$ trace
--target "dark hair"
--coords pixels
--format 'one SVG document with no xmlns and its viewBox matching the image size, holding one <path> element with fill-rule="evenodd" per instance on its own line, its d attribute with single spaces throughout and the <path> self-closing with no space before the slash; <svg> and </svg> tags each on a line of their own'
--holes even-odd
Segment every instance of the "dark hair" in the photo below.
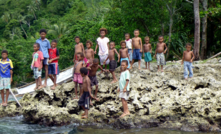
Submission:
<svg viewBox="0 0 221 134">
<path fill-rule="evenodd" d="M 88 74 L 88 69 L 86 67 L 82 67 L 80 70 L 80 73 L 86 75 Z"/>
<path fill-rule="evenodd" d="M 50 42 L 52 43 L 53 42 L 57 44 L 57 39 L 56 41 L 55 39 Z"/>
<path fill-rule="evenodd" d="M 126 65 L 128 65 L 128 61 L 127 60 L 124 60 L 120 62 L 122 63 L 126 63 Z"/>
<path fill-rule="evenodd" d="M 148 38 L 149 40 L 149 36 L 146 36 L 145 39 L 147 39 Z"/>
<path fill-rule="evenodd" d="M 78 52 L 80 53 L 76 53 L 78 54 L 82 57 L 84 57 L 84 54 L 82 52 Z"/>
<path fill-rule="evenodd" d="M 186 47 L 189 46 L 193 47 L 192 46 L 192 44 L 190 43 L 186 43 Z"/>
<path fill-rule="evenodd" d="M 136 31 L 140 31 L 137 29 L 135 29 L 134 32 Z"/>
<path fill-rule="evenodd" d="M 43 31 L 46 35 L 47 33 L 46 29 L 41 29 L 39 33 L 41 34 Z"/>
<path fill-rule="evenodd" d="M 99 63 L 99 61 L 96 57 L 93 61 L 93 63 Z"/>
<path fill-rule="evenodd" d="M 38 43 L 34 43 L 34 45 L 35 45 L 39 48 L 40 48 L 40 44 Z"/>
<path fill-rule="evenodd" d="M 114 43 L 115 46 L 115 42 L 111 41 L 110 44 L 113 43 Z"/>
<path fill-rule="evenodd" d="M 127 33 L 124 35 L 128 35 L 131 36 L 129 35 L 131 34 Z"/>
<path fill-rule="evenodd" d="M 80 37 L 79 36 L 75 36 L 75 38 L 73 39 L 79 38 L 80 41 Z"/>
<path fill-rule="evenodd" d="M 161 35 L 157 37 L 160 38 L 162 37 L 163 38 L 165 37 Z"/>
<path fill-rule="evenodd" d="M 1 54 L 6 53 L 8 56 L 8 51 L 6 50 L 2 50 Z"/>
<path fill-rule="evenodd" d="M 104 31 L 105 31 L 105 34 L 107 34 L 107 29 L 105 28 L 100 28 L 99 32 Z"/>
<path fill-rule="evenodd" d="M 121 46 L 122 44 L 123 43 L 127 44 L 126 43 L 123 39 L 120 43 Z"/>
<path fill-rule="evenodd" d="M 86 43 L 88 43 L 92 46 L 93 45 L 92 41 L 89 40 L 88 39 Z"/>
</svg>

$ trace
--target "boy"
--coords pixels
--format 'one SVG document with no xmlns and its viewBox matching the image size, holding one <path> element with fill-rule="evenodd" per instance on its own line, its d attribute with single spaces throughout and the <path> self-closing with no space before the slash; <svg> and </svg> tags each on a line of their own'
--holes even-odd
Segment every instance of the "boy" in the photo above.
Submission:
<svg viewBox="0 0 221 134">
<path fill-rule="evenodd" d="M 182 64 L 182 66 L 184 62 L 184 77 L 186 81 L 188 78 L 188 70 L 189 72 L 189 77 L 192 78 L 193 76 L 192 63 L 195 57 L 193 52 L 191 51 L 192 45 L 189 43 L 187 43 L 186 46 L 186 51 L 183 52 Z"/>
<path fill-rule="evenodd" d="M 50 88 L 53 90 L 56 88 L 57 84 L 56 85 L 57 76 L 59 73 L 58 58 L 59 60 L 59 52 L 57 48 L 56 49 L 57 44 L 57 40 L 52 40 L 51 45 L 52 48 L 49 49 L 49 62 L 48 60 L 49 65 L 48 67 L 49 73 L 49 77 L 52 81 L 54 84 L 55 85 Z"/>
<path fill-rule="evenodd" d="M 132 47 L 133 59 L 131 64 L 130 69 L 132 69 L 132 65 L 133 65 L 135 60 L 138 60 L 139 65 L 138 68 L 140 71 L 141 60 L 142 54 L 141 56 L 143 46 L 142 48 L 142 41 L 140 37 L 138 37 L 139 35 L 139 30 L 137 29 L 135 30 L 134 31 L 134 36 L 136 37 L 132 38 Z"/>
<path fill-rule="evenodd" d="M 167 65 L 166 64 L 164 53 L 165 54 L 167 50 L 167 47 L 165 43 L 163 42 L 164 40 L 163 36 L 159 36 L 158 38 L 159 42 L 157 43 L 157 47 L 155 52 L 155 56 L 153 57 L 157 58 L 158 72 L 160 71 L 160 64 L 161 66 L 161 72 L 163 72 L 163 65 Z"/>
<path fill-rule="evenodd" d="M 42 71 L 43 61 L 44 60 L 43 53 L 39 50 L 40 48 L 40 44 L 36 43 L 33 46 L 34 52 L 32 56 L 33 58 L 31 66 L 32 70 L 33 68 L 34 78 L 36 82 L 36 87 L 33 89 L 35 90 L 43 88 L 41 80 Z"/>
<path fill-rule="evenodd" d="M 12 78 L 13 72 L 13 66 L 12 62 L 8 57 L 8 52 L 7 50 L 3 50 L 1 54 L 2 56 L 2 58 L 0 62 L 0 71 L 1 69 L 0 73 L 1 77 L 0 78 L 0 87 L 1 93 L 2 103 L 0 105 L 5 106 L 7 106 L 9 94 L 9 90 L 11 87 L 11 83 L 13 80 L 13 76 Z M 4 98 L 4 89 L 6 89 L 6 101 Z"/>
<path fill-rule="evenodd" d="M 118 61 L 119 63 L 120 56 L 116 49 L 115 48 L 115 42 L 111 42 L 110 45 L 109 54 L 107 58 L 106 59 L 103 64 L 105 64 L 108 59 L 109 59 L 110 63 L 109 61 L 109 70 L 111 73 L 113 77 L 113 82 L 112 80 L 111 85 L 112 83 L 116 83 L 118 81 L 116 77 L 114 72 L 117 67 L 117 63 L 115 59 L 115 54 L 119 55 L 118 56 Z"/>
<path fill-rule="evenodd" d="M 124 60 L 123 60 L 121 64 L 121 67 L 122 71 L 120 77 L 119 83 L 119 87 L 118 92 L 120 92 L 119 97 L 119 99 L 120 97 L 122 102 L 123 108 L 123 114 L 119 117 L 121 118 L 125 116 L 130 114 L 129 110 L 128 109 L 127 101 L 125 100 L 128 100 L 129 96 L 129 89 L 130 87 L 129 83 L 130 79 L 130 74 L 127 68 L 128 66 L 128 61 Z"/>
<path fill-rule="evenodd" d="M 78 100 L 78 105 L 82 107 L 84 111 L 84 113 L 83 113 L 81 118 L 83 119 L 87 119 L 88 118 L 88 114 L 89 106 L 90 98 L 92 98 L 98 101 L 99 101 L 99 99 L 95 97 L 94 98 L 91 94 L 91 82 L 88 76 L 87 77 L 88 72 L 87 68 L 84 67 L 80 69 L 80 73 L 83 78 L 83 83 L 82 88 L 83 92 L 82 97 L 81 95 L 79 102 Z"/>
<path fill-rule="evenodd" d="M 84 48 L 83 43 L 80 43 L 80 38 L 81 37 L 77 36 L 75 38 L 76 45 L 75 46 L 75 52 L 73 61 L 75 64 L 75 60 L 79 60 L 77 58 L 77 54 L 81 52 L 81 54 L 82 52 L 84 56 L 85 51 L 84 53 Z M 84 62 L 87 63 L 87 59 L 85 58 L 84 57 Z"/>
<path fill-rule="evenodd" d="M 143 50 L 143 56 L 145 60 L 146 64 L 146 68 L 144 69 L 147 69 L 147 62 L 148 64 L 148 70 L 150 70 L 150 61 L 152 61 L 151 52 L 152 54 L 152 48 L 150 43 L 149 42 L 149 38 L 147 35 L 145 38 L 145 45 L 144 43 L 143 48 L 144 52 Z"/>
<path fill-rule="evenodd" d="M 86 66 L 84 60 L 83 61 L 84 57 L 83 53 L 79 52 L 76 56 L 77 56 L 77 61 L 76 59 L 75 64 L 73 69 L 74 75 L 73 80 L 75 83 L 75 98 L 73 99 L 78 99 L 77 91 L 78 83 L 79 85 L 80 91 L 80 95 L 82 93 L 81 88 L 82 90 L 82 85 L 83 79 L 80 73 L 80 70 L 81 68 Z"/>
<path fill-rule="evenodd" d="M 130 62 L 131 63 L 133 58 L 132 57 L 132 40 L 130 38 L 130 34 L 128 33 L 126 33 L 125 36 L 126 48 L 127 46 L 128 50 Z"/>
<path fill-rule="evenodd" d="M 108 57 L 109 47 L 109 38 L 105 37 L 106 33 L 107 35 L 107 30 L 106 28 L 102 28 L 99 30 L 100 34 L 101 37 L 97 38 L 97 44 L 95 50 L 95 54 L 97 53 L 97 49 L 99 45 L 99 52 L 98 54 L 100 59 L 100 63 L 104 68 L 103 64 L 107 57 Z M 108 60 L 104 63 L 106 63 L 105 65 L 105 69 L 107 69 L 107 65 L 109 64 L 109 60 Z M 98 74 L 100 74 L 104 71 L 102 71 Z"/>
<path fill-rule="evenodd" d="M 128 61 L 128 70 L 130 68 L 130 64 L 129 60 L 130 62 L 129 58 L 128 49 L 126 47 L 126 42 L 124 41 L 122 41 L 120 42 L 121 48 L 119 51 L 120 55 L 120 61 L 122 62 L 124 60 Z"/>
<path fill-rule="evenodd" d="M 48 70 L 48 57 L 49 59 L 48 49 L 51 48 L 49 40 L 46 38 L 47 32 L 45 29 L 41 29 L 39 33 L 40 33 L 41 38 L 37 40 L 36 39 L 36 43 L 40 44 L 40 48 L 39 50 L 43 53 L 44 61 L 43 59 L 43 64 L 45 71 L 45 82 L 43 87 L 46 87 L 47 86 Z M 40 81 L 39 80 L 39 85 L 41 85 L 40 83 L 42 82 Z"/>
<path fill-rule="evenodd" d="M 94 54 L 94 50 L 91 48 L 93 44 L 92 43 L 89 39 L 86 43 L 87 50 L 86 48 L 85 53 L 85 55 L 88 62 L 88 63 L 87 67 L 92 64 L 93 64 Z"/>
</svg>

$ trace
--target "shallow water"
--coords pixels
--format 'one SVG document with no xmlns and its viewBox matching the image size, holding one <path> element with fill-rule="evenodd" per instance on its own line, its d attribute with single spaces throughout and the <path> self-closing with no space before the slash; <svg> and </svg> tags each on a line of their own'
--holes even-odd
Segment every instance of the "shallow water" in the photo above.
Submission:
<svg viewBox="0 0 221 134">
<path fill-rule="evenodd" d="M 0 118 L 0 134 L 221 134 L 221 133 L 215 132 L 209 132 L 205 133 L 199 132 L 185 132 L 169 130 L 155 128 L 129 129 L 125 129 L 117 130 L 109 127 L 101 128 L 92 127 L 86 126 L 80 126 L 77 124 L 72 124 L 67 126 L 59 127 L 47 127 L 34 124 L 29 124 L 23 121 L 23 116 L 19 116 L 15 117 L 8 117 Z M 13 100 L 13 99 L 10 95 L 9 100 Z"/>
</svg>

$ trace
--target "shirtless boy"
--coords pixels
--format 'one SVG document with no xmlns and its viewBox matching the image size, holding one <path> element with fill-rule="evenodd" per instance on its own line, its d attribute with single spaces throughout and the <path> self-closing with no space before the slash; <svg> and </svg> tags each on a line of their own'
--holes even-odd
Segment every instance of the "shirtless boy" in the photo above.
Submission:
<svg viewBox="0 0 221 134">
<path fill-rule="evenodd" d="M 142 55 L 141 56 L 143 46 L 142 48 L 142 41 L 140 37 L 138 37 L 139 35 L 139 30 L 137 29 L 135 30 L 134 31 L 134 36 L 136 37 L 132 38 L 132 47 L 133 59 L 131 64 L 130 69 L 132 69 L 132 65 L 133 65 L 135 60 L 138 60 L 139 67 L 137 68 L 140 70 L 141 61 Z"/>
<path fill-rule="evenodd" d="M 78 88 L 78 84 L 79 84 L 80 92 L 81 93 L 82 86 L 83 80 L 82 75 L 81 77 L 80 70 L 81 68 L 86 66 L 85 62 L 83 61 L 84 57 L 83 53 L 79 52 L 78 54 L 77 52 L 76 58 L 77 56 L 77 61 L 76 59 L 75 64 L 73 70 L 74 73 L 73 80 L 75 83 L 75 98 L 73 99 L 78 99 L 77 88 Z"/>
<path fill-rule="evenodd" d="M 112 80 L 111 85 L 112 83 L 116 83 L 118 81 L 116 77 L 114 72 L 117 67 L 117 61 L 115 59 L 115 54 L 119 55 L 118 56 L 118 63 L 120 59 L 120 56 L 116 49 L 115 48 L 115 42 L 111 42 L 110 45 L 109 54 L 105 61 L 104 62 L 104 66 L 106 62 L 109 58 L 110 63 L 109 61 L 109 70 L 111 73 L 113 77 L 113 82 Z"/>
<path fill-rule="evenodd" d="M 192 78 L 193 76 L 192 63 L 195 57 L 193 52 L 191 51 L 192 45 L 189 43 L 187 43 L 186 46 L 186 51 L 183 52 L 182 65 L 184 64 L 184 77 L 187 81 L 188 75 L 188 70 L 189 72 L 189 77 Z"/>
<path fill-rule="evenodd" d="M 81 118 L 83 119 L 87 119 L 88 118 L 88 114 L 89 106 L 90 98 L 92 98 L 98 101 L 99 101 L 99 99 L 95 97 L 94 98 L 91 94 L 91 82 L 88 76 L 87 77 L 88 72 L 87 68 L 84 67 L 80 69 L 80 73 L 83 78 L 83 80 L 82 89 L 83 93 L 80 98 L 78 102 L 78 105 L 82 107 L 84 111 L 84 113 L 83 113 Z"/>
<path fill-rule="evenodd" d="M 153 57 L 157 58 L 158 72 L 160 71 L 160 64 L 161 66 L 161 72 L 163 72 L 163 65 L 167 65 L 166 64 L 164 53 L 165 54 L 167 50 L 167 47 L 165 43 L 163 42 L 164 40 L 163 36 L 159 36 L 158 39 L 159 42 L 157 43 L 157 47 L 155 52 L 155 56 Z"/>
<path fill-rule="evenodd" d="M 120 61 L 122 62 L 124 60 L 128 61 L 128 65 L 127 69 L 131 68 L 130 67 L 130 61 L 129 57 L 128 48 L 126 48 L 126 43 L 123 39 L 123 41 L 121 41 L 120 46 L 121 44 L 121 49 L 119 50 L 120 56 Z"/>
<path fill-rule="evenodd" d="M 94 54 L 94 50 L 91 48 L 93 44 L 92 43 L 89 39 L 86 43 L 87 50 L 86 48 L 85 53 L 85 54 L 87 61 L 88 59 L 88 63 L 89 65 L 93 64 Z M 87 64 L 87 66 L 88 66 L 88 65 Z"/>
<path fill-rule="evenodd" d="M 80 38 L 81 37 L 77 36 L 75 38 L 76 45 L 75 46 L 75 52 L 73 61 L 75 64 L 75 60 L 79 60 L 77 58 L 77 54 L 81 52 L 82 53 L 84 54 L 85 52 L 84 53 L 84 48 L 83 43 L 80 43 Z M 85 63 L 87 63 L 87 59 L 85 57 L 84 59 Z"/>
<path fill-rule="evenodd" d="M 143 56 L 145 60 L 146 64 L 146 68 L 144 69 L 147 69 L 147 62 L 148 64 L 148 70 L 150 70 L 150 61 L 152 61 L 151 52 L 152 54 L 152 48 L 150 43 L 149 42 L 149 38 L 147 35 L 145 38 L 145 44 L 143 46 Z"/>
</svg>

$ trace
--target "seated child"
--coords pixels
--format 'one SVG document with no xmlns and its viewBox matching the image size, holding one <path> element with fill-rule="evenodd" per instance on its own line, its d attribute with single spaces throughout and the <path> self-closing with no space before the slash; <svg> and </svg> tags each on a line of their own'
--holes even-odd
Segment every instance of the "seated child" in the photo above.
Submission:
<svg viewBox="0 0 221 134">
<path fill-rule="evenodd" d="M 128 50 L 130 62 L 131 63 L 133 58 L 132 55 L 133 55 L 132 52 L 132 39 L 130 39 L 130 34 L 128 33 L 126 33 L 125 36 L 126 48 L 127 46 Z"/>
<path fill-rule="evenodd" d="M 120 42 L 121 48 L 119 51 L 120 55 L 120 61 L 122 62 L 124 60 L 128 61 L 128 66 L 127 66 L 129 70 L 130 66 L 129 58 L 128 49 L 126 47 L 126 42 L 124 41 L 122 41 Z"/>
<path fill-rule="evenodd" d="M 184 64 L 184 77 L 187 81 L 188 77 L 188 70 L 189 72 L 189 77 L 192 78 L 193 76 L 192 63 L 195 57 L 193 52 L 191 50 L 192 45 L 189 43 L 187 43 L 186 46 L 186 51 L 183 52 L 182 64 Z"/>
<path fill-rule="evenodd" d="M 57 44 L 57 40 L 52 40 L 51 44 L 51 48 L 49 50 L 49 59 L 48 63 L 49 63 L 48 69 L 49 77 L 52 81 L 54 84 L 53 88 L 52 86 L 51 89 L 54 90 L 56 88 L 57 84 L 56 85 L 57 76 L 59 73 L 58 58 L 59 60 L 59 52 L 57 48 L 56 49 Z"/>
<path fill-rule="evenodd" d="M 82 87 L 83 93 L 78 102 L 78 105 L 82 107 L 85 112 L 83 113 L 81 118 L 84 119 L 88 118 L 88 114 L 89 106 L 90 98 L 92 98 L 98 101 L 99 101 L 99 99 L 95 97 L 94 98 L 91 94 L 91 85 L 90 87 L 91 82 L 88 76 L 87 77 L 88 72 L 87 68 L 84 67 L 80 69 L 80 73 L 83 78 L 83 83 Z"/>
<path fill-rule="evenodd" d="M 86 48 L 85 52 L 85 55 L 88 62 L 87 66 L 85 67 L 89 67 L 92 63 L 93 65 L 94 54 L 94 50 L 91 48 L 93 44 L 89 39 L 86 43 L 87 50 Z"/>
<path fill-rule="evenodd" d="M 8 57 L 8 52 L 7 50 L 3 50 L 1 54 L 2 55 L 2 59 L 0 61 L 0 88 L 1 92 L 2 102 L 0 105 L 3 106 L 7 106 L 9 94 L 9 90 L 11 87 L 11 83 L 13 80 L 13 70 L 12 72 L 13 66 L 12 62 Z M 6 99 L 4 99 L 5 94 L 4 93 L 4 88 L 6 91 Z M 43 55 L 42 56 L 43 58 Z"/>
<path fill-rule="evenodd" d="M 115 59 L 115 54 L 119 55 L 118 56 L 118 63 L 120 58 L 119 54 L 115 48 L 115 44 L 116 43 L 112 42 L 110 44 L 109 54 L 105 61 L 104 60 L 104 65 L 109 58 L 110 63 L 109 61 L 109 70 L 111 73 L 113 77 L 113 81 L 110 83 L 116 83 L 118 81 L 116 77 L 114 72 L 117 67 L 117 61 Z"/>
<path fill-rule="evenodd" d="M 84 57 L 83 52 L 82 54 L 81 52 L 77 54 L 77 61 L 76 59 L 75 64 L 73 69 L 74 77 L 73 75 L 73 80 L 75 83 L 75 98 L 73 99 L 78 99 L 77 89 L 78 87 L 78 85 L 79 83 L 80 93 L 82 93 L 81 89 L 83 80 L 83 79 L 80 73 L 80 70 L 81 68 L 86 66 L 86 65 L 83 59 L 84 59 Z"/>
<path fill-rule="evenodd" d="M 148 70 L 150 70 L 150 61 L 152 61 L 151 52 L 152 54 L 152 48 L 150 43 L 149 42 L 149 38 L 147 35 L 145 38 L 145 45 L 144 43 L 143 48 L 144 52 L 143 50 L 143 56 L 145 60 L 146 64 L 146 68 L 144 69 L 147 69 L 147 62 L 148 64 Z"/>
<path fill-rule="evenodd" d="M 120 92 L 119 97 L 119 99 L 120 97 L 122 102 L 123 108 L 123 114 L 119 117 L 121 118 L 125 116 L 130 114 L 129 110 L 128 109 L 127 101 L 129 97 L 129 90 L 130 86 L 129 84 L 130 78 L 130 74 L 128 68 L 127 70 L 128 65 L 128 61 L 127 60 L 123 60 L 121 64 L 122 71 L 120 77 L 119 83 L 119 87 L 118 92 Z"/>
<path fill-rule="evenodd" d="M 160 71 L 160 64 L 161 66 L 161 72 L 163 72 L 163 65 L 167 65 L 166 64 L 164 53 L 165 54 L 167 50 L 167 47 L 165 43 L 163 42 L 164 40 L 163 36 L 159 36 L 158 38 L 159 42 L 157 43 L 157 47 L 155 52 L 155 56 L 153 56 L 157 58 L 158 72 Z"/>
</svg>

